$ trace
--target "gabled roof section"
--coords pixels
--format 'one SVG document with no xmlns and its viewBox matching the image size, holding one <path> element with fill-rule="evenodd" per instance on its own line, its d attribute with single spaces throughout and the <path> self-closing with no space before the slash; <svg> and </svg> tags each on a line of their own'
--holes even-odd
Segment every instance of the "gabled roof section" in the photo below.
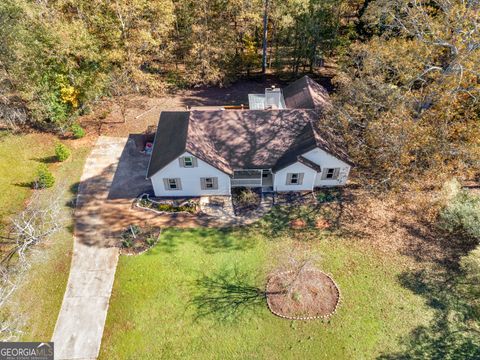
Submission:
<svg viewBox="0 0 480 360">
<path fill-rule="evenodd" d="M 226 159 L 217 151 L 214 144 L 206 131 L 207 127 L 203 127 L 196 119 L 192 117 L 190 112 L 189 117 L 189 121 L 188 134 L 186 142 L 186 151 L 204 161 L 212 166 L 229 175 L 233 175 L 233 171 Z"/>
<path fill-rule="evenodd" d="M 147 173 L 147 178 L 152 176 L 185 152 L 188 152 L 216 168 L 230 175 L 234 173 L 225 159 L 216 151 L 214 146 L 209 137 L 204 131 L 202 127 L 196 121 L 191 119 L 189 111 L 164 111 L 161 114 L 156 133 L 154 146 L 151 157 Z"/>
<path fill-rule="evenodd" d="M 148 170 L 147 177 L 152 176 L 184 153 L 188 152 L 228 175 L 232 175 L 234 169 L 270 169 L 277 171 L 293 163 L 298 162 L 318 171 L 320 166 L 300 156 L 317 147 L 353 166 L 346 154 L 340 146 L 340 142 L 332 135 L 327 127 L 323 128 L 315 125 L 319 123 L 321 115 L 318 111 L 306 109 L 286 109 L 284 110 L 217 110 L 162 112 L 159 121 L 153 150 Z"/>
<path fill-rule="evenodd" d="M 284 154 L 278 160 L 273 169 L 274 172 L 282 169 L 298 161 L 299 162 L 313 169 L 318 169 L 317 172 L 321 170 L 319 165 L 303 157 L 302 155 L 315 148 L 319 148 L 323 150 L 342 161 L 352 166 L 354 166 L 352 162 L 344 151 L 339 145 L 339 140 L 334 138 L 334 137 L 328 129 L 322 129 L 321 134 L 319 134 L 319 130 L 314 126 L 313 122 L 309 122 Z"/>
<path fill-rule="evenodd" d="M 302 156 L 298 156 L 297 158 L 298 162 L 299 162 L 308 167 L 309 167 L 317 172 L 320 172 L 321 170 L 321 166 L 306 158 Z"/>
<path fill-rule="evenodd" d="M 289 85 L 283 89 L 283 95 L 287 108 L 296 109 L 312 109 L 321 110 L 330 106 L 330 101 L 328 93 L 325 88 L 307 76 L 304 76 Z"/>
<path fill-rule="evenodd" d="M 154 146 L 150 160 L 149 166 L 147 172 L 147 178 L 152 176 L 171 162 L 185 152 L 187 140 L 189 120 L 189 112 L 175 111 L 165 111 L 161 113 L 154 141 Z"/>
<path fill-rule="evenodd" d="M 343 146 L 341 146 L 342 142 L 340 138 L 333 133 L 328 127 L 320 125 L 313 127 L 313 132 L 315 137 L 315 141 L 318 147 L 328 153 L 334 156 L 340 160 L 351 166 L 355 166 L 355 165 L 346 152 Z"/>
<path fill-rule="evenodd" d="M 307 124 L 317 120 L 318 114 L 312 110 L 287 109 L 283 110 L 205 111 L 191 111 L 191 119 L 202 125 L 218 153 L 225 158 L 232 169 L 265 169 L 272 168 L 297 138 Z"/>
<path fill-rule="evenodd" d="M 275 172 L 284 168 L 298 161 L 299 156 L 313 149 L 317 146 L 314 132 L 313 127 L 311 122 L 308 122 L 303 128 L 302 130 L 291 144 L 290 146 L 278 160 L 272 169 Z"/>
</svg>

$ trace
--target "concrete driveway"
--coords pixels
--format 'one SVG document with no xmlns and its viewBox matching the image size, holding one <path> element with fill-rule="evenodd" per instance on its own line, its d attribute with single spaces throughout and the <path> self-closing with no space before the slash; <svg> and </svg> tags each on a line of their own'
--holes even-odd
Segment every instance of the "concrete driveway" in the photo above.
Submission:
<svg viewBox="0 0 480 360">
<path fill-rule="evenodd" d="M 127 139 L 123 138 L 100 137 L 86 162 L 78 192 L 75 214 L 75 229 L 73 257 L 67 287 L 52 339 L 55 343 L 55 359 L 96 359 L 99 352 L 113 282 L 118 259 L 118 249 L 115 245 L 116 239 L 103 221 L 102 208 L 107 198 L 119 160 L 125 147 Z"/>
<path fill-rule="evenodd" d="M 225 224 L 212 218 L 198 217 L 181 214 L 160 215 L 134 207 L 133 202 L 139 194 L 152 192 L 150 181 L 145 179 L 149 158 L 140 152 L 140 135 L 131 135 L 127 138 L 107 137 L 103 136 L 99 137 L 94 148 L 86 161 L 78 191 L 75 214 L 74 250 L 68 283 L 52 339 L 55 343 L 55 359 L 96 359 L 99 351 L 118 259 L 119 233 L 128 226 L 133 224 L 163 227 L 172 226 L 182 227 L 201 226 L 224 226 Z"/>
</svg>

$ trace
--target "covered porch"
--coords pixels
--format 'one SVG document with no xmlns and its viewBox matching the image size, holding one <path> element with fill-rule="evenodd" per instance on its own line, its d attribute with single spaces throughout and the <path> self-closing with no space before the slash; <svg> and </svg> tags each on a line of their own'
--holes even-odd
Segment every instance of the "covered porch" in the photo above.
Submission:
<svg viewBox="0 0 480 360">
<path fill-rule="evenodd" d="M 273 175 L 270 169 L 249 169 L 245 170 L 235 170 L 233 177 L 231 180 L 231 188 L 239 187 L 243 187 L 254 188 L 261 187 L 263 192 L 273 191 Z"/>
</svg>

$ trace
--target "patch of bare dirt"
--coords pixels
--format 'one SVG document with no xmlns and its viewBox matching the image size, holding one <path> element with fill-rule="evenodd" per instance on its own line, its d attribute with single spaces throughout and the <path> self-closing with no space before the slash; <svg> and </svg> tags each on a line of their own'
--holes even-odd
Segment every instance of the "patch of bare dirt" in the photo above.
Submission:
<svg viewBox="0 0 480 360">
<path fill-rule="evenodd" d="M 290 319 L 309 320 L 329 317 L 336 311 L 340 298 L 339 290 L 335 283 L 329 276 L 318 270 L 310 269 L 300 272 L 290 271 L 278 273 L 272 276 L 267 283 L 267 302 L 271 311 L 276 315 Z"/>
<path fill-rule="evenodd" d="M 89 134 L 119 137 L 124 137 L 134 133 L 144 133 L 149 126 L 156 126 L 161 111 L 172 110 L 185 110 L 193 107 L 212 106 L 239 105 L 248 103 L 248 94 L 254 92 L 263 92 L 265 88 L 273 85 L 280 86 L 280 81 L 270 77 L 265 83 L 261 81 L 239 81 L 231 86 L 222 88 L 216 87 L 201 87 L 177 92 L 173 94 L 166 94 L 160 97 L 152 97 L 136 94 L 106 98 L 98 102 L 91 113 L 82 117 L 79 121 Z"/>
</svg>

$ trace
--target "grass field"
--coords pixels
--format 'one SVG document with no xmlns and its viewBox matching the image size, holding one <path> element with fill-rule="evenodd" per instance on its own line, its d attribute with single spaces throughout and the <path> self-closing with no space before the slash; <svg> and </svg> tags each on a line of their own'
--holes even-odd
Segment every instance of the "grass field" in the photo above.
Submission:
<svg viewBox="0 0 480 360">
<path fill-rule="evenodd" d="M 12 135 L 4 132 L 0 134 L 0 175 L 0 234 L 5 226 L 7 221 L 7 217 L 19 211 L 23 206 L 31 191 L 28 185 L 34 178 L 36 169 L 43 159 L 47 159 L 54 154 L 54 137 L 47 134 L 42 134 Z"/>
<path fill-rule="evenodd" d="M 403 259 L 383 257 L 375 254 L 374 249 L 360 249 L 353 242 L 335 238 L 304 242 L 294 241 L 285 236 L 271 241 L 254 232 L 236 232 L 208 229 L 181 230 L 169 229 L 163 232 L 160 242 L 148 252 L 136 257 L 121 257 L 118 267 L 100 354 L 102 359 L 296 359 L 371 359 L 383 353 L 398 351 L 400 338 L 418 326 L 428 323 L 432 315 L 421 298 L 408 291 L 399 284 L 398 275 L 404 270 Z M 267 275 L 281 258 L 280 254 L 287 249 L 293 249 L 297 252 L 315 254 L 317 266 L 332 275 L 340 287 L 342 300 L 339 310 L 329 321 L 289 321 L 272 316 L 263 300 L 243 298 L 235 291 L 223 298 L 215 297 L 215 301 L 209 301 L 215 293 L 215 282 L 231 283 L 232 289 L 239 284 L 247 290 L 251 286 L 263 289 Z M 241 304 L 236 311 L 232 305 L 234 301 Z M 211 281 L 197 282 L 206 277 Z"/>
<path fill-rule="evenodd" d="M 85 160 L 90 150 L 88 146 L 73 149 L 71 158 L 63 163 L 49 164 L 55 176 L 56 182 L 55 188 L 41 190 L 40 201 L 49 201 L 52 195 L 58 193 L 60 188 L 64 189 L 62 197 L 63 211 L 68 219 L 64 226 L 54 237 L 34 248 L 29 255 L 31 267 L 23 279 L 19 288 L 12 297 L 10 306 L 1 310 L 1 312 L 9 313 L 17 319 L 22 332 L 20 336 L 22 341 L 47 341 L 51 338 L 68 279 L 73 241 L 72 231 L 73 227 L 71 200 L 75 197 L 76 185 L 79 181 Z M 21 210 L 31 191 L 28 187 L 18 185 L 19 183 L 32 181 L 37 167 L 40 162 L 48 160 L 54 152 L 55 137 L 47 134 L 29 134 L 27 135 L 7 135 L 0 139 L 0 152 L 6 156 L 0 156 L 0 169 L 13 169 L 12 171 L 2 172 L 0 187 L 4 191 L 0 192 L 5 205 L 1 212 L 3 216 L 11 215 Z"/>
</svg>

